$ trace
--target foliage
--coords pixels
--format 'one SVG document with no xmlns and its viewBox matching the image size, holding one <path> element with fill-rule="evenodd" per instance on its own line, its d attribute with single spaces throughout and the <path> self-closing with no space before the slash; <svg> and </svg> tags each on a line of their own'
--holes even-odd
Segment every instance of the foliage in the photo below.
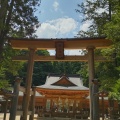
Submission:
<svg viewBox="0 0 120 120">
<path fill-rule="evenodd" d="M 111 21 L 106 23 L 104 27 L 106 29 L 104 31 L 109 39 L 113 39 L 111 40 L 116 44 L 120 43 L 119 42 L 120 34 L 120 10 L 115 13 L 113 14 L 112 15 Z"/>
<path fill-rule="evenodd" d="M 12 58 L 10 57 L 20 54 L 20 52 L 15 50 L 12 50 L 8 44 L 7 37 L 27 37 L 32 38 L 30 37 L 35 37 L 33 34 L 38 26 L 39 26 L 39 22 L 37 18 L 34 14 L 37 9 L 35 8 L 40 5 L 40 0 L 31 0 L 33 1 L 27 0 L 20 1 L 16 0 L 0 0 L 0 81 L 1 83 L 5 83 L 5 87 L 8 83 L 13 83 L 11 82 L 15 79 L 13 78 L 18 75 L 19 71 L 22 67 L 23 63 L 22 62 L 18 62 L 12 61 Z"/>
<path fill-rule="evenodd" d="M 53 73 L 62 74 L 77 74 L 77 73 L 81 68 L 81 63 L 79 62 L 53 62 L 53 72 L 52 70 Z"/>
<path fill-rule="evenodd" d="M 89 36 L 87 37 L 91 36 L 89 37 L 98 36 L 103 36 L 106 34 L 102 31 L 104 31 L 104 25 L 111 20 L 111 14 L 116 11 L 115 10 L 119 8 L 119 4 L 117 3 L 120 3 L 120 1 L 118 0 L 97 0 L 93 1 L 89 0 L 85 0 L 84 3 L 80 4 L 78 4 L 78 6 L 79 8 L 75 10 L 84 16 L 82 21 L 85 22 L 90 22 L 91 20 L 91 24 L 88 29 L 89 30 L 83 31 L 79 31 L 78 34 L 79 37 L 82 37 Z"/>
<path fill-rule="evenodd" d="M 33 37 L 33 33 L 35 32 L 35 28 L 39 26 L 37 17 L 33 15 L 36 10 L 36 6 L 40 4 L 40 0 L 31 0 L 33 1 L 27 0 L 20 1 L 16 0 L 1 0 L 0 3 L 0 59 L 1 61 L 2 50 L 3 52 L 3 47 L 6 42 L 6 37 Z"/>
<path fill-rule="evenodd" d="M 83 80 L 83 84 L 88 87 L 89 87 L 89 82 L 88 78 L 89 80 L 88 69 L 88 64 L 84 62 L 85 63 L 82 63 L 80 70 L 76 73 L 81 75 L 79 76 L 81 76 Z"/>
<path fill-rule="evenodd" d="M 117 9 L 113 15 L 112 13 L 112 16 L 111 21 L 107 22 L 104 27 L 105 29 L 104 28 L 104 33 L 105 33 L 108 39 L 112 40 L 114 49 L 114 52 L 116 56 L 115 55 L 117 62 L 120 60 L 118 60 L 120 57 L 120 9 Z"/>
<path fill-rule="evenodd" d="M 113 92 L 112 92 L 114 95 L 114 99 L 118 100 L 120 104 L 120 78 L 116 83 L 112 89 Z M 111 96 L 113 96 L 112 94 Z"/>
<path fill-rule="evenodd" d="M 85 22 L 89 22 L 91 23 L 89 27 L 86 31 L 79 31 L 77 37 L 96 37 L 105 36 L 109 39 L 112 40 L 113 44 L 110 49 L 96 50 L 95 49 L 95 54 L 100 55 L 107 56 L 106 58 L 107 60 L 108 58 L 109 62 L 96 62 L 95 65 L 95 77 L 100 81 L 101 85 L 100 89 L 103 90 L 108 91 L 109 93 L 109 97 L 112 98 L 112 97 L 115 98 L 119 96 L 120 92 L 116 85 L 117 85 L 120 77 L 119 75 L 120 69 L 120 46 L 120 40 L 119 42 L 120 36 L 120 1 L 118 0 L 96 0 L 94 1 L 88 0 L 84 1 L 81 5 L 79 3 L 78 5 L 78 9 L 76 9 L 77 12 L 81 14 L 83 14 L 84 17 L 82 21 Z M 82 74 L 84 75 L 84 79 L 87 75 L 87 72 L 83 70 Z M 84 65 L 85 67 L 82 69 L 86 69 L 86 67 L 88 65 Z M 110 61 L 110 60 L 114 60 L 112 61 Z"/>
<path fill-rule="evenodd" d="M 50 70 L 51 72 L 51 66 L 52 66 L 51 62 L 43 62 L 38 61 L 34 62 L 33 77 L 33 81 L 32 85 L 35 85 L 33 86 L 44 84 L 44 83 L 46 79 L 46 77 L 49 72 Z M 22 69 L 19 70 L 19 75 L 23 80 L 22 85 L 25 85 L 27 70 L 27 62 L 24 62 Z M 46 55 L 44 56 L 49 55 L 49 52 L 45 50 L 39 50 L 35 53 L 38 55 Z M 24 55 L 28 54 L 28 51 L 23 50 L 22 49 L 21 54 Z"/>
<path fill-rule="evenodd" d="M 9 89 L 10 85 L 9 86 L 8 80 L 4 80 L 0 82 L 0 89 L 6 88 L 4 89 Z"/>
<path fill-rule="evenodd" d="M 3 60 L 1 61 L 0 68 L 0 82 L 2 86 L 5 85 L 4 87 L 8 86 L 8 84 L 12 83 L 12 82 L 15 78 L 14 77 L 18 75 L 18 72 L 20 68 L 21 70 L 23 63 L 19 63 L 14 61 L 12 61 L 11 57 L 19 54 L 19 51 L 15 50 L 13 50 L 10 46 L 6 45 L 5 47 L 6 47 L 3 53 Z"/>
</svg>

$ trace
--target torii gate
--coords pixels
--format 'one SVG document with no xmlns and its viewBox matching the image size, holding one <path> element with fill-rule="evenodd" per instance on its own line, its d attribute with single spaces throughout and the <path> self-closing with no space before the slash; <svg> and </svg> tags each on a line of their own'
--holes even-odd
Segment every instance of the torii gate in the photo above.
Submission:
<svg viewBox="0 0 120 120">
<path fill-rule="evenodd" d="M 90 120 L 99 120 L 99 114 L 98 103 L 99 105 L 98 97 L 93 94 L 98 91 L 95 91 L 96 87 L 94 87 L 92 80 L 94 80 L 94 60 L 101 60 L 99 61 L 105 60 L 104 58 L 99 56 L 94 58 L 94 49 L 105 48 L 109 47 L 112 43 L 112 42 L 104 37 L 101 37 L 97 38 L 74 38 L 50 39 L 37 39 L 19 38 L 9 38 L 9 42 L 11 45 L 13 49 L 29 49 L 29 56 L 17 56 L 12 59 L 18 61 L 23 60 L 21 61 L 25 60 L 28 61 L 28 66 L 26 80 L 26 93 L 24 98 L 23 111 L 23 119 L 21 120 L 27 120 L 28 107 L 29 105 L 30 91 L 32 80 L 33 69 L 34 61 L 88 61 L 89 69 L 89 82 L 90 100 Z M 88 53 L 87 55 L 83 56 L 65 56 L 64 54 L 64 50 L 66 49 L 87 49 Z M 56 55 L 54 56 L 41 56 L 35 55 L 35 51 L 38 50 L 52 50 L 56 50 Z"/>
</svg>

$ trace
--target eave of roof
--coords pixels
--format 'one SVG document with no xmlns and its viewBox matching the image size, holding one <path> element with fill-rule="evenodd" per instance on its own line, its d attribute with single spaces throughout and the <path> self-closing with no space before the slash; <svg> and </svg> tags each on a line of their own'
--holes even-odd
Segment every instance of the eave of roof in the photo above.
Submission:
<svg viewBox="0 0 120 120">
<path fill-rule="evenodd" d="M 67 90 L 71 91 L 69 90 L 74 91 L 81 91 L 79 90 L 84 91 L 88 91 L 89 89 L 89 88 L 82 86 L 81 87 L 79 86 L 66 87 L 62 86 L 48 85 L 43 85 L 39 86 L 36 86 L 36 88 L 40 89 L 38 88 L 42 89 L 46 89 L 57 90 Z"/>
</svg>

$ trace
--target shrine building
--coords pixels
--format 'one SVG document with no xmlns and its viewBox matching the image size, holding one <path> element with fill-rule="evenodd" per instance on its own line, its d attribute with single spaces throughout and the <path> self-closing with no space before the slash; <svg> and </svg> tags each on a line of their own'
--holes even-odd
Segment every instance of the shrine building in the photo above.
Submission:
<svg viewBox="0 0 120 120">
<path fill-rule="evenodd" d="M 54 117 L 73 117 L 75 118 L 80 116 L 87 118 L 89 115 L 89 101 L 90 100 L 86 99 L 89 95 L 89 88 L 83 86 L 83 82 L 80 76 L 78 75 L 62 75 L 64 76 L 57 75 L 52 75 L 52 74 L 48 76 L 47 77 L 46 81 L 44 85 L 38 86 L 36 87 L 36 91 L 45 97 L 38 98 L 42 100 L 37 100 L 36 98 L 36 103 L 37 105 L 37 101 L 41 102 L 41 106 L 37 109 L 40 109 L 37 111 L 41 117 L 44 113 L 44 116 L 49 117 L 47 116 Z"/>
</svg>

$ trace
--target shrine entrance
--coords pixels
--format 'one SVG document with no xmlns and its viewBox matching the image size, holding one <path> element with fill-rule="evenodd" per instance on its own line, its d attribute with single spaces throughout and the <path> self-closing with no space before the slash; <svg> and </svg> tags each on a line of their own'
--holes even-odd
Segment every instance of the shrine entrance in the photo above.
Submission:
<svg viewBox="0 0 120 120">
<path fill-rule="evenodd" d="M 105 48 L 109 47 L 112 44 L 111 41 L 102 37 L 100 38 L 80 38 L 62 39 L 30 39 L 24 38 L 20 39 L 16 38 L 9 38 L 9 42 L 12 48 L 15 49 L 28 49 L 29 51 L 29 55 L 27 56 L 16 56 L 12 59 L 18 61 L 22 60 L 23 61 L 28 61 L 28 66 L 26 80 L 26 86 L 24 98 L 24 102 L 22 107 L 23 109 L 23 115 L 22 120 L 27 120 L 28 109 L 29 105 L 30 97 L 30 92 L 32 80 L 32 76 L 33 70 L 34 61 L 87 61 L 89 66 L 89 83 L 90 101 L 90 120 L 99 120 L 99 100 L 98 96 L 93 95 L 97 93 L 98 93 L 98 85 L 93 83 L 97 83 L 97 81 L 94 81 L 94 61 L 104 61 L 105 59 L 104 57 L 100 56 L 94 56 L 94 49 Z M 68 49 L 85 49 L 88 51 L 87 55 L 81 56 L 65 56 L 63 51 Z M 36 49 L 37 50 L 56 50 L 56 55 L 54 56 L 39 56 L 35 54 Z"/>
</svg>

